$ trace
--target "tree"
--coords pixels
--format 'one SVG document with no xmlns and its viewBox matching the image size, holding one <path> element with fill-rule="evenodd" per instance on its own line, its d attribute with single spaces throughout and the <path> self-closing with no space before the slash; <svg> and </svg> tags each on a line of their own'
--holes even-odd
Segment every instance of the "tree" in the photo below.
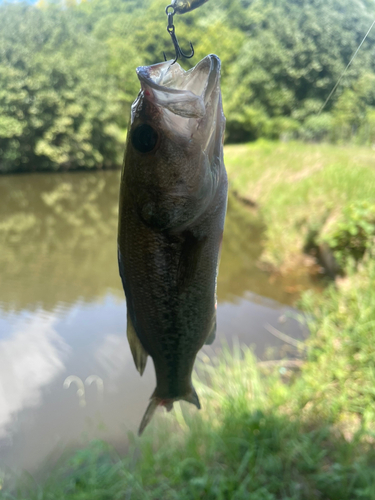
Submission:
<svg viewBox="0 0 375 500">
<path fill-rule="evenodd" d="M 105 47 L 84 32 L 67 13 L 50 7 L 45 11 L 26 5 L 7 5 L 0 8 L 0 171 L 40 169 L 109 167 L 120 163 L 120 130 L 116 124 L 119 120 L 119 111 L 117 90 L 112 80 L 107 74 L 107 56 Z"/>
</svg>

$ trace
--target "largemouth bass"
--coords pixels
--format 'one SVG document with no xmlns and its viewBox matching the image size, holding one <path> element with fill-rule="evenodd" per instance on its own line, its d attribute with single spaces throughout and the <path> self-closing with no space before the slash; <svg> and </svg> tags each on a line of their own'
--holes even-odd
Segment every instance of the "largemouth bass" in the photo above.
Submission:
<svg viewBox="0 0 375 500">
<path fill-rule="evenodd" d="M 142 90 L 133 104 L 121 180 L 119 218 L 118 249 L 119 268 L 127 303 L 127 334 L 135 364 L 142 376 L 148 355 L 153 359 L 157 383 L 139 430 L 141 434 L 159 405 L 171 410 L 175 401 L 185 400 L 200 408 L 199 400 L 191 380 L 192 371 L 197 353 L 204 345 L 214 342 L 216 327 L 216 285 L 219 255 L 223 232 L 227 200 L 227 178 L 223 160 L 223 140 L 225 125 L 220 88 L 220 59 L 214 55 L 209 55 L 188 72 L 170 61 L 136 69 Z"/>
</svg>

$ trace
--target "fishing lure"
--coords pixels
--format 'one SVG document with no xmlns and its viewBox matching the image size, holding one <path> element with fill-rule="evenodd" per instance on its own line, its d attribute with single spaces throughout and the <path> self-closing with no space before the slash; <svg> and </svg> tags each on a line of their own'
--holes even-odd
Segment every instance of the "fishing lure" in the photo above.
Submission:
<svg viewBox="0 0 375 500">
<path fill-rule="evenodd" d="M 183 14 L 191 11 L 201 6 L 209 0 L 173 0 L 170 6 L 173 7 L 175 13 L 179 14 Z"/>
<path fill-rule="evenodd" d="M 167 30 L 171 37 L 174 45 L 175 51 L 175 58 L 172 64 L 175 64 L 179 57 L 183 57 L 189 59 L 194 56 L 194 49 L 192 43 L 190 42 L 191 53 L 187 54 L 183 52 L 180 46 L 175 33 L 175 27 L 173 23 L 173 17 L 176 13 L 179 14 L 183 14 L 191 11 L 199 7 L 209 0 L 173 0 L 171 4 L 167 6 L 165 10 L 168 17 L 168 21 Z M 165 53 L 163 53 L 165 62 L 167 59 Z"/>
</svg>

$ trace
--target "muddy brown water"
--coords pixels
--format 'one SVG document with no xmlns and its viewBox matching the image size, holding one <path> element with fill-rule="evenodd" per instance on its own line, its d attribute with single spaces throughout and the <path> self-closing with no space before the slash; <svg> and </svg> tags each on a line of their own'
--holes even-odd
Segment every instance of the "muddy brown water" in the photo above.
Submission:
<svg viewBox="0 0 375 500">
<path fill-rule="evenodd" d="M 35 470 L 50 454 L 84 438 L 102 438 L 117 444 L 125 443 L 127 432 L 136 430 L 155 385 L 153 367 L 150 361 L 142 379 L 135 368 L 126 338 L 126 306 L 117 268 L 116 249 L 117 205 L 120 172 L 97 172 L 68 174 L 40 174 L 0 177 L 0 468 Z M 302 276 L 297 287 L 284 278 L 275 278 L 260 270 L 256 265 L 262 250 L 263 226 L 249 210 L 230 196 L 218 283 L 218 330 L 213 349 L 217 349 L 224 338 L 230 343 L 234 338 L 254 347 L 259 358 L 281 356 L 285 345 L 264 329 L 267 323 L 296 338 L 304 337 L 307 333 L 292 305 L 297 296 L 296 289 L 309 286 L 309 277 Z"/>
</svg>

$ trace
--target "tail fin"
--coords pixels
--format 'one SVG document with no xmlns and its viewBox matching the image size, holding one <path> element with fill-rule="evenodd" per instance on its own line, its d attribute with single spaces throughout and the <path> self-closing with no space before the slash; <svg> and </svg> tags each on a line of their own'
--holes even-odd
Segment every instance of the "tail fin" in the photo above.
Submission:
<svg viewBox="0 0 375 500">
<path fill-rule="evenodd" d="M 149 404 L 143 417 L 138 431 L 138 435 L 141 436 L 146 427 L 151 420 L 158 406 L 164 406 L 169 413 L 173 408 L 173 403 L 179 400 L 183 400 L 195 405 L 199 410 L 201 407 L 198 396 L 193 386 L 190 393 L 183 397 L 179 397 L 171 399 L 162 399 L 152 395 Z"/>
</svg>

